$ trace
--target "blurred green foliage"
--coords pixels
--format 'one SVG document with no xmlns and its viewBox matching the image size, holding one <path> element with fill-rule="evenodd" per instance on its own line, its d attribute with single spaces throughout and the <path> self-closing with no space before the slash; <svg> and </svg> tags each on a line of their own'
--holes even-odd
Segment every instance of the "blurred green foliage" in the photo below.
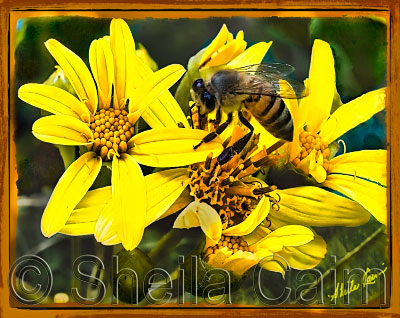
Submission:
<svg viewBox="0 0 400 318">
<path fill-rule="evenodd" d="M 338 93 L 344 103 L 372 90 L 385 86 L 386 62 L 386 26 L 380 19 L 364 18 L 247 18 L 243 17 L 225 18 L 212 18 L 206 19 L 145 19 L 128 21 L 136 43 L 142 43 L 160 68 L 173 63 L 179 63 L 186 66 L 190 58 L 210 43 L 224 22 L 234 35 L 243 29 L 248 46 L 260 41 L 274 41 L 263 62 L 278 62 L 291 64 L 297 69 L 292 77 L 302 82 L 308 75 L 312 44 L 314 39 L 318 38 L 330 42 L 335 58 Z M 17 184 L 20 199 L 19 210 L 16 253 L 16 257 L 29 253 L 38 254 L 48 261 L 56 278 L 53 292 L 70 292 L 72 260 L 70 253 L 72 239 L 59 234 L 49 239 L 43 237 L 40 231 L 40 218 L 52 190 L 64 170 L 64 163 L 57 147 L 37 140 L 31 133 L 32 123 L 41 116 L 41 111 L 17 99 L 17 89 L 26 82 L 42 83 L 54 72 L 55 62 L 44 46 L 44 42 L 50 38 L 55 38 L 79 55 L 88 66 L 88 49 L 92 40 L 109 34 L 110 19 L 99 19 L 74 16 L 62 17 L 46 17 L 22 19 L 18 21 L 14 40 L 15 48 L 15 91 L 10 93 L 15 95 L 16 129 L 14 139 L 17 149 L 16 157 L 19 177 Z M 328 255 L 332 253 L 337 256 L 338 261 L 374 234 L 378 227 L 374 220 L 360 228 L 322 228 L 317 230 L 328 242 Z M 381 112 L 368 121 L 353 129 L 343 136 L 348 151 L 386 148 L 385 112 Z M 381 262 L 387 264 L 386 253 L 386 234 L 379 232 L 372 240 L 338 268 L 338 272 L 345 266 L 366 268 L 375 266 L 381 268 Z M 197 245 L 200 236 L 198 229 L 190 230 L 176 247 L 170 251 L 160 265 L 170 273 L 176 268 L 178 255 L 187 255 Z M 165 233 L 173 226 L 173 215 L 146 228 L 140 248 L 144 253 L 149 253 Z M 277 273 L 265 273 L 263 291 L 270 295 L 276 295 L 287 283 L 296 286 L 297 282 L 289 278 L 285 280 Z M 233 301 L 237 303 L 255 304 L 257 301 L 246 285 L 252 283 L 248 278 L 241 289 L 234 294 Z M 97 244 L 93 237 L 82 237 L 81 253 L 95 253 Z M 102 178 L 93 187 L 101 186 L 110 175 L 108 170 L 104 169 Z M 323 272 L 331 267 L 327 257 L 318 268 Z M 144 166 L 144 174 L 152 173 L 152 169 Z M 353 297 L 356 301 L 360 295 L 355 293 Z M 140 127 L 147 129 L 146 125 L 141 122 Z M 344 150 L 339 148 L 339 154 Z M 377 292 L 373 289 L 375 297 Z"/>
</svg>

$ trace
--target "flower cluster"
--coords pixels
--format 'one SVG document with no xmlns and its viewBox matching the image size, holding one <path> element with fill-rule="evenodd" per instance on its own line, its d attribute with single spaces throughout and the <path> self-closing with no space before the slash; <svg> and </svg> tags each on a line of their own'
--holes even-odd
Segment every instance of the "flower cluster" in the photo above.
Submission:
<svg viewBox="0 0 400 318">
<path fill-rule="evenodd" d="M 112 19 L 109 35 L 93 41 L 89 51 L 90 70 L 78 56 L 55 39 L 46 41 L 47 48 L 74 89 L 75 95 L 49 84 L 26 84 L 19 88 L 18 95 L 23 101 L 53 114 L 36 120 L 32 129 L 34 135 L 42 141 L 60 145 L 79 146 L 80 156 L 68 167 L 56 186 L 42 216 L 42 232 L 47 238 L 57 233 L 72 235 L 92 235 L 104 245 L 122 244 L 126 250 L 134 250 L 141 241 L 146 227 L 158 220 L 177 212 L 173 227 L 181 229 L 200 227 L 206 239 L 200 254 L 202 261 L 215 268 L 223 268 L 240 277 L 266 257 L 282 256 L 292 268 L 305 269 L 316 267 L 325 256 L 327 247 L 324 239 L 313 230 L 312 226 L 356 226 L 366 223 L 372 215 L 381 223 L 386 224 L 386 150 L 364 150 L 335 156 L 335 143 L 340 136 L 385 108 L 385 89 L 372 91 L 330 112 L 336 91 L 334 61 L 330 45 L 322 40 L 314 40 L 309 77 L 305 82 L 307 95 L 299 100 L 282 98 L 293 119 L 293 139 L 290 143 L 276 139 L 247 111 L 243 110 L 243 116 L 254 127 L 254 131 L 237 119 L 236 112 L 225 131 L 218 131 L 228 114 L 222 114 L 222 119 L 216 120 L 217 113 L 200 114 L 198 105 L 190 103 L 190 117 L 181 111 L 189 106 L 190 87 L 197 76 L 206 80 L 216 69 L 231 69 L 260 63 L 273 42 L 259 42 L 248 48 L 242 30 L 234 38 L 225 25 L 208 47 L 198 53 L 189 63 L 188 70 L 177 91 L 178 103 L 167 90 L 186 72 L 181 65 L 171 65 L 156 71 L 157 66 L 142 46 L 137 50 L 128 26 L 122 19 Z M 303 186 L 280 189 L 262 174 L 273 168 L 292 170 L 312 181 Z M 103 166 L 113 171 L 107 186 L 89 191 Z M 277 261 L 261 264 L 266 269 L 283 273 L 286 267 Z M 140 165 L 167 169 L 144 176 Z M 141 116 L 148 124 L 151 130 L 139 131 L 137 122 Z M 294 93 L 288 82 L 281 80 L 280 89 Z M 216 134 L 212 140 L 207 140 L 211 134 Z"/>
</svg>

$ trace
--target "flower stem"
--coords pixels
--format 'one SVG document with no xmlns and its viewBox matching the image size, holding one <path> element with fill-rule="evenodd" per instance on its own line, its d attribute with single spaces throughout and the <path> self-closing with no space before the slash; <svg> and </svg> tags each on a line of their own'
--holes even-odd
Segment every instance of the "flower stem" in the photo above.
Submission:
<svg viewBox="0 0 400 318">
<path fill-rule="evenodd" d="M 180 242 L 184 235 L 185 231 L 180 229 L 172 229 L 164 235 L 159 242 L 156 247 L 151 250 L 148 255 L 151 259 L 153 262 L 153 264 L 156 264 L 169 253 L 169 251 L 173 248 Z"/>
</svg>

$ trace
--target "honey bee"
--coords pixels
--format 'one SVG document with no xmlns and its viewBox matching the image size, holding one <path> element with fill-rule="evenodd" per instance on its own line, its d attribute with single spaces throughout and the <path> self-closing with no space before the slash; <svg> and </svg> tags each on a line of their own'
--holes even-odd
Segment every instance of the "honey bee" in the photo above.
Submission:
<svg viewBox="0 0 400 318">
<path fill-rule="evenodd" d="M 203 116 L 217 109 L 217 122 L 221 116 L 220 111 L 222 110 L 228 114 L 228 120 L 219 126 L 215 132 L 206 136 L 202 142 L 207 142 L 213 139 L 223 131 L 228 126 L 232 119 L 232 112 L 239 111 L 239 120 L 249 128 L 252 134 L 254 129 L 250 123 L 241 114 L 241 109 L 247 109 L 258 122 L 269 132 L 274 136 L 285 141 L 292 141 L 293 137 L 293 120 L 289 110 L 285 104 L 283 98 L 295 99 L 305 97 L 305 90 L 303 85 L 292 80 L 288 80 L 284 77 L 294 71 L 294 67 L 284 64 L 273 63 L 271 64 L 261 64 L 251 65 L 236 69 L 221 69 L 212 74 L 209 80 L 198 79 L 194 81 L 191 91 L 192 97 L 198 107 L 200 116 Z M 287 80 L 290 84 L 292 88 L 286 87 L 280 87 L 279 83 L 281 79 Z M 200 144 L 194 147 L 196 149 Z"/>
</svg>

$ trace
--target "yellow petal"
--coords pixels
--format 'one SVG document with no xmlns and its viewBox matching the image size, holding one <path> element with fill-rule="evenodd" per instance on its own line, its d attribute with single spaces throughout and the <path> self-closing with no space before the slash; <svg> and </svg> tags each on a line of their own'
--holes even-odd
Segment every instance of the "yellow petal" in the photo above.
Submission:
<svg viewBox="0 0 400 318">
<path fill-rule="evenodd" d="M 346 175 L 334 174 L 329 174 L 323 185 L 344 194 L 345 195 L 356 201 L 371 213 L 377 220 L 383 224 L 387 225 L 387 191 L 386 187 L 377 184 L 360 178 Z"/>
<path fill-rule="evenodd" d="M 186 168 L 180 168 L 176 169 L 171 169 L 158 172 L 145 176 L 145 180 L 147 188 L 147 203 L 146 226 L 147 226 L 160 218 L 171 206 L 175 202 L 185 189 L 187 186 L 186 180 L 188 179 L 188 173 Z"/>
<path fill-rule="evenodd" d="M 192 202 L 193 198 L 190 194 L 190 193 L 187 187 L 178 198 L 169 208 L 169 209 L 164 212 L 158 219 L 159 220 L 177 212 L 181 210 L 186 207 L 186 206 Z"/>
<path fill-rule="evenodd" d="M 269 216 L 273 224 L 296 224 L 314 226 L 359 226 L 369 221 L 371 215 L 361 206 L 358 203 L 318 187 L 305 186 L 276 191 L 280 195 L 279 207 L 279 211 L 271 210 Z"/>
<path fill-rule="evenodd" d="M 273 253 L 273 254 L 270 252 L 266 250 L 263 254 L 261 251 L 256 254 L 263 255 L 264 255 L 260 261 L 259 266 L 266 270 L 281 273 L 283 277 L 288 266 L 286 260 L 279 256 L 279 252 Z"/>
<path fill-rule="evenodd" d="M 229 248 L 225 247 L 221 249 L 217 249 L 215 254 L 213 254 L 209 255 L 209 257 L 207 261 L 207 264 L 214 268 L 224 268 L 224 265 L 227 259 L 233 254 L 232 250 L 228 250 L 228 249 Z"/>
<path fill-rule="evenodd" d="M 140 242 L 142 238 L 145 226 L 146 216 L 146 184 L 140 167 L 136 161 L 130 156 L 126 154 L 122 154 L 120 158 L 114 156 L 112 164 L 112 199 L 117 219 L 118 229 L 118 235 L 123 245 L 126 250 L 133 250 Z"/>
<path fill-rule="evenodd" d="M 329 43 L 318 39 L 314 41 L 312 52 L 310 69 L 308 83 L 310 94 L 301 100 L 301 112 L 305 113 L 306 122 L 307 126 L 307 130 L 313 133 L 317 133 L 320 129 L 322 123 L 329 117 L 335 90 L 335 77 L 334 58 Z"/>
<path fill-rule="evenodd" d="M 182 123 L 184 127 L 190 127 L 185 115 L 177 102 L 168 90 L 166 90 L 160 94 L 158 98 L 151 103 L 144 111 L 142 114 L 142 117 L 150 127 L 154 128 L 173 127 L 178 127 L 178 123 Z M 149 66 L 139 59 L 136 64 L 137 68 L 137 72 L 138 76 L 142 79 L 148 78 L 153 75 L 153 71 L 151 70 Z"/>
<path fill-rule="evenodd" d="M 315 235 L 313 240 L 306 244 L 300 246 L 292 247 L 284 247 L 283 250 L 275 253 L 285 259 L 290 266 L 292 268 L 300 270 L 313 268 L 319 264 L 325 256 L 327 251 L 327 247 L 326 243 L 322 237 L 318 235 Z"/>
<path fill-rule="evenodd" d="M 89 191 L 87 193 L 84 197 L 78 204 L 75 209 L 92 208 L 99 212 L 100 213 L 101 209 L 111 200 L 112 196 L 111 186 L 108 186 L 104 187 Z"/>
<path fill-rule="evenodd" d="M 126 101 L 131 95 L 134 88 L 139 84 L 138 79 L 135 78 L 135 65 L 137 58 L 135 52 L 135 43 L 127 23 L 121 19 L 112 19 L 110 27 L 110 44 L 114 61 L 114 82 L 115 86 L 114 101 L 114 106 L 118 108 L 125 105 Z"/>
<path fill-rule="evenodd" d="M 218 137 L 212 142 L 202 144 L 198 149 L 194 150 L 193 146 L 197 145 L 208 133 L 207 131 L 181 128 L 161 128 L 159 129 L 152 129 L 138 134 L 129 140 L 128 145 L 128 153 L 140 163 L 148 166 L 157 167 L 172 167 L 183 166 L 203 161 L 211 151 L 215 157 L 224 150 Z"/>
<path fill-rule="evenodd" d="M 45 142 L 63 145 L 86 145 L 93 142 L 93 134 L 88 125 L 84 123 L 80 120 L 70 116 L 60 115 L 52 115 L 50 116 L 46 116 L 39 119 L 33 124 L 32 131 L 36 138 Z"/>
<path fill-rule="evenodd" d="M 93 152 L 87 152 L 70 165 L 59 180 L 47 205 L 42 217 L 41 225 L 42 233 L 48 238 L 58 232 L 66 223 L 73 209 L 84 196 L 96 178 L 100 170 L 102 162 L 100 157 L 99 157 Z"/>
<path fill-rule="evenodd" d="M 260 251 L 264 249 L 273 252 L 277 252 L 282 250 L 284 246 L 298 246 L 303 245 L 311 241 L 314 237 L 313 231 L 304 226 L 298 225 L 288 225 L 279 228 L 268 234 L 265 238 L 258 242 L 254 246 L 254 252 L 259 254 Z"/>
<path fill-rule="evenodd" d="M 318 183 L 322 183 L 326 178 L 327 177 L 327 173 L 323 166 L 323 157 L 321 153 L 319 154 L 318 158 L 315 158 L 317 154 L 315 149 L 313 149 L 310 155 L 310 159 L 309 174 L 314 177 L 314 178 Z"/>
<path fill-rule="evenodd" d="M 220 49 L 216 54 L 212 56 L 210 61 L 206 63 L 206 66 L 209 67 L 217 66 L 225 64 L 229 62 L 244 51 L 246 47 L 247 43 L 245 41 L 241 40 L 236 40 L 236 39 L 229 42 Z"/>
<path fill-rule="evenodd" d="M 385 108 L 385 87 L 365 94 L 339 107 L 329 118 L 326 122 L 322 125 L 320 135 L 325 142 L 330 143 L 351 129 L 366 121 L 378 112 Z"/>
<path fill-rule="evenodd" d="M 86 106 L 71 94 L 64 90 L 55 86 L 40 84 L 25 84 L 18 89 L 18 97 L 24 101 L 34 106 L 54 114 L 71 116 L 81 120 L 84 122 L 89 123 L 90 117 L 90 113 Z"/>
<path fill-rule="evenodd" d="M 178 127 L 178 124 L 188 129 L 190 126 L 186 117 L 181 108 L 169 91 L 164 91 L 156 100 L 151 103 L 143 113 L 142 117 L 151 128 L 162 128 L 167 127 L 169 128 Z"/>
<path fill-rule="evenodd" d="M 363 150 L 343 154 L 330 160 L 333 165 L 332 169 L 328 170 L 332 173 L 347 174 L 351 176 L 365 178 L 385 186 L 387 185 L 387 156 L 388 154 L 386 150 Z"/>
<path fill-rule="evenodd" d="M 200 226 L 202 230 L 208 238 L 212 240 L 216 244 L 220 240 L 222 233 L 222 225 L 220 217 L 216 210 L 209 205 L 203 202 L 195 201 L 191 203 L 180 213 L 176 219 L 173 228 L 190 228 Z"/>
<path fill-rule="evenodd" d="M 252 253 L 244 251 L 239 250 L 227 258 L 224 263 L 223 268 L 234 273 L 238 276 L 240 277 L 246 273 L 250 268 L 257 264 L 259 260 L 257 256 L 256 256 Z"/>
<path fill-rule="evenodd" d="M 237 56 L 227 64 L 227 67 L 232 68 L 237 68 L 249 65 L 257 64 L 261 63 L 265 55 L 269 49 L 272 44 L 272 41 L 271 41 L 267 43 L 265 42 L 259 42 L 255 44 L 247 49 L 242 53 Z"/>
<path fill-rule="evenodd" d="M 92 41 L 89 51 L 89 60 L 92 72 L 97 85 L 99 97 L 99 104 L 101 108 L 109 108 L 111 104 L 112 88 L 114 76 L 114 64 L 113 57 L 109 41 L 106 37 L 100 39 Z"/>
<path fill-rule="evenodd" d="M 150 55 L 145 47 L 140 43 L 138 43 L 138 47 L 136 50 L 136 54 L 139 58 L 142 61 L 147 65 L 148 65 L 151 70 L 154 71 L 158 70 L 158 66 L 157 64 Z"/>
<path fill-rule="evenodd" d="M 264 196 L 259 202 L 256 207 L 246 219 L 242 222 L 238 224 L 228 228 L 223 231 L 223 235 L 239 236 L 248 234 L 252 232 L 267 216 L 270 210 L 270 203 L 268 199 Z"/>
<path fill-rule="evenodd" d="M 60 66 L 71 84 L 74 88 L 81 101 L 85 103 L 91 113 L 94 114 L 97 108 L 98 99 L 96 87 L 91 74 L 87 67 L 80 57 L 56 40 L 54 39 L 50 39 L 44 43 L 51 54 Z"/>
<path fill-rule="evenodd" d="M 117 222 L 121 219 L 117 216 L 118 211 L 112 199 L 108 204 L 105 205 L 98 218 L 95 226 L 94 233 L 95 237 L 98 242 L 105 242 L 116 236 L 118 237 L 118 228 L 123 226 Z"/>
<path fill-rule="evenodd" d="M 230 33 L 227 28 L 225 24 L 223 24 L 220 31 L 211 43 L 207 48 L 203 54 L 199 63 L 200 67 L 201 66 L 210 59 L 212 55 L 220 49 L 226 42 L 229 38 Z"/>
<path fill-rule="evenodd" d="M 164 92 L 170 88 L 185 72 L 185 70 L 182 66 L 177 64 L 173 64 L 163 68 L 154 73 L 145 80 L 136 90 L 132 100 L 130 100 L 129 109 L 129 113 L 128 117 L 131 123 L 135 123 L 142 114 L 150 104 Z"/>
<path fill-rule="evenodd" d="M 260 135 L 258 146 L 260 150 L 264 145 L 267 149 L 268 148 L 274 144 L 279 141 L 279 139 L 275 137 L 266 130 L 252 115 L 250 122 L 250 123 L 254 128 L 254 133 L 256 134 L 260 134 Z"/>
<path fill-rule="evenodd" d="M 60 230 L 59 233 L 68 235 L 72 236 L 75 236 L 90 235 L 94 233 L 94 229 L 96 222 L 81 222 L 77 223 L 69 223 L 65 224 Z"/>
</svg>

